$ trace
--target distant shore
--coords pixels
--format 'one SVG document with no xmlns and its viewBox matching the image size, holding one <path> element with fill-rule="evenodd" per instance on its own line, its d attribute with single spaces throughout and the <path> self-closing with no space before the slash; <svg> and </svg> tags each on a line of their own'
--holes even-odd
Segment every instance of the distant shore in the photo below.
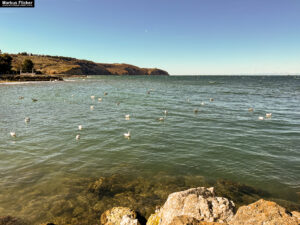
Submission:
<svg viewBox="0 0 300 225">
<path fill-rule="evenodd" d="M 62 76 L 46 75 L 0 75 L 0 81 L 1 83 L 6 82 L 17 82 L 22 81 L 20 82 L 29 81 L 63 81 L 63 77 Z"/>
</svg>

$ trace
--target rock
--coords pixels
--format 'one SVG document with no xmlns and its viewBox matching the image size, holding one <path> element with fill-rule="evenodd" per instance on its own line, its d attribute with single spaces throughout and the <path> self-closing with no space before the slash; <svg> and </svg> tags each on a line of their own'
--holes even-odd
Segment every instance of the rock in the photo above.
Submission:
<svg viewBox="0 0 300 225">
<path fill-rule="evenodd" d="M 233 213 L 234 203 L 225 198 L 221 197 L 215 197 L 214 190 L 213 188 L 197 187 L 199 188 L 195 188 L 189 189 L 185 191 L 177 192 L 170 194 L 167 200 L 161 209 L 155 214 L 151 215 L 146 225 L 169 225 L 176 217 L 181 216 L 185 216 L 193 218 L 199 221 L 212 222 L 220 222 L 222 223 L 230 221 L 233 217 Z"/>
<path fill-rule="evenodd" d="M 123 216 L 121 221 L 120 224 L 121 225 L 139 225 L 140 223 L 139 224 L 138 219 L 134 219 L 129 217 L 130 216 L 124 215 L 126 216 Z"/>
<path fill-rule="evenodd" d="M 300 212 L 294 211 L 293 210 L 292 215 L 298 219 L 300 222 Z"/>
<path fill-rule="evenodd" d="M 0 217 L 0 225 L 26 225 L 28 224 L 23 221 L 21 219 L 9 216 L 2 216 L 4 217 Z"/>
<path fill-rule="evenodd" d="M 244 225 L 253 224 L 276 225 L 299 225 L 300 221 L 297 217 L 292 215 L 297 215 L 299 216 L 298 212 L 294 213 L 295 214 L 290 213 L 284 208 L 280 206 L 274 202 L 268 201 L 262 199 L 249 205 L 240 207 L 237 212 L 233 219 L 228 223 L 231 225 Z"/>
<path fill-rule="evenodd" d="M 140 224 L 136 218 L 137 218 L 137 216 L 136 212 L 126 207 L 115 207 L 111 209 L 106 211 L 101 215 L 101 219 L 100 221 L 102 225 L 138 225 Z"/>
<path fill-rule="evenodd" d="M 227 225 L 224 223 L 212 222 L 208 222 L 200 221 L 192 217 L 186 216 L 177 216 L 179 217 L 175 217 L 170 224 L 171 225 Z"/>
</svg>

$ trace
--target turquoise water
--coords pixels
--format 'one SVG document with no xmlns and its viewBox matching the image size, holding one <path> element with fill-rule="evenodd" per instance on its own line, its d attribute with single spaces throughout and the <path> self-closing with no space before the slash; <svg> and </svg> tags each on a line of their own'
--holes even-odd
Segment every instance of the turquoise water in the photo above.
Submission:
<svg viewBox="0 0 300 225">
<path fill-rule="evenodd" d="M 227 179 L 256 187 L 269 192 L 278 198 L 300 203 L 300 78 L 291 76 L 286 77 L 264 76 L 257 77 L 243 76 L 207 76 L 195 77 L 183 76 L 179 77 L 153 76 L 98 76 L 94 77 L 72 79 L 62 82 L 46 82 L 15 84 L 0 84 L 0 215 L 22 215 L 35 214 L 30 218 L 34 221 L 41 221 L 36 215 L 38 211 L 58 196 L 66 197 L 73 180 L 84 179 L 120 174 L 130 177 L 140 176 L 150 178 L 162 174 L 172 177 L 180 176 L 201 177 L 210 180 Z M 266 113 L 272 113 L 272 119 L 258 120 L 259 115 L 264 117 Z M 128 140 L 123 136 L 129 129 L 132 137 Z M 17 138 L 9 137 L 12 130 L 16 132 Z M 30 123 L 24 123 L 24 117 L 30 117 Z M 130 120 L 125 120 L 125 114 L 130 114 Z M 252 113 L 247 110 L 251 107 L 255 108 Z M 32 102 L 31 98 L 37 98 L 38 102 Z M 159 117 L 165 117 L 164 121 L 158 121 Z M 80 133 L 80 141 L 74 138 Z M 82 125 L 83 129 L 78 131 L 78 125 Z M 53 218 L 47 213 L 44 218 Z M 98 102 L 98 97 L 102 97 L 102 102 Z M 166 117 L 163 110 L 169 111 Z M 89 109 L 92 104 L 95 110 Z M 71 192 L 77 192 L 74 187 Z M 90 99 L 93 94 L 95 100 Z M 198 108 L 198 113 L 193 112 Z"/>
</svg>

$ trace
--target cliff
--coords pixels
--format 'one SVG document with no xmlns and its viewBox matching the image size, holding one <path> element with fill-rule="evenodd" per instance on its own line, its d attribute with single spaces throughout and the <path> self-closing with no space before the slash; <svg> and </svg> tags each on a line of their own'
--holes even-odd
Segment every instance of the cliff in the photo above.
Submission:
<svg viewBox="0 0 300 225">
<path fill-rule="evenodd" d="M 39 55 L 25 54 L 11 54 L 13 59 L 12 64 L 13 70 L 19 71 L 22 63 L 25 59 L 29 59 L 33 61 L 35 70 L 41 72 L 42 74 L 57 75 L 169 75 L 166 71 L 160 69 L 154 68 L 140 68 L 136 66 L 127 64 L 114 64 L 100 63 L 96 63 L 92 61 L 76 59 L 76 58 L 65 57 L 59 56 Z"/>
</svg>

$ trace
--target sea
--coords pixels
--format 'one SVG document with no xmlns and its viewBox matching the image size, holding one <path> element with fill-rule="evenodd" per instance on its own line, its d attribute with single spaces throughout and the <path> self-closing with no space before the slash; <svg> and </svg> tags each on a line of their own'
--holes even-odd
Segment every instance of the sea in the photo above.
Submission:
<svg viewBox="0 0 300 225">
<path fill-rule="evenodd" d="M 49 222 L 60 224 L 100 224 L 100 214 L 114 206 L 131 207 L 146 219 L 155 211 L 155 207 L 163 204 L 169 193 L 199 186 L 214 186 L 217 195 L 224 196 L 234 201 L 237 206 L 251 203 L 260 198 L 275 201 L 290 210 L 300 210 L 300 76 L 284 76 L 91 76 L 75 78 L 67 78 L 62 82 L 40 82 L 6 83 L 0 84 L 0 216 L 14 216 L 34 224 Z M 30 117 L 30 122 L 25 122 L 26 117 Z M 15 132 L 16 137 L 12 137 L 10 132 Z M 123 136 L 129 132 L 130 138 Z"/>
</svg>

